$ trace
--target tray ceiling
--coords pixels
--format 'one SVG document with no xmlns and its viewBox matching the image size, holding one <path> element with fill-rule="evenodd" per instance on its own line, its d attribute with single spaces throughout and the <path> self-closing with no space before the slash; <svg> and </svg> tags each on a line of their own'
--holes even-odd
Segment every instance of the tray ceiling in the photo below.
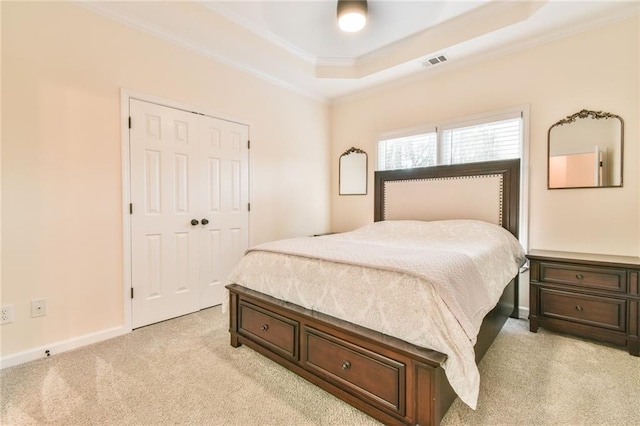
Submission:
<svg viewBox="0 0 640 426">
<path fill-rule="evenodd" d="M 236 67 L 279 85 L 318 99 L 330 101 L 410 76 L 437 74 L 639 14 L 640 1 L 586 1 L 536 0 L 508 1 L 486 0 L 464 1 L 409 1 L 369 0 L 368 25 L 359 33 L 343 33 L 338 29 L 336 19 L 336 1 L 315 0 L 281 1 L 214 1 L 180 0 L 174 1 L 75 2 L 80 6 Z M 424 61 L 444 54 L 448 60 L 444 63 L 425 67 Z"/>
</svg>

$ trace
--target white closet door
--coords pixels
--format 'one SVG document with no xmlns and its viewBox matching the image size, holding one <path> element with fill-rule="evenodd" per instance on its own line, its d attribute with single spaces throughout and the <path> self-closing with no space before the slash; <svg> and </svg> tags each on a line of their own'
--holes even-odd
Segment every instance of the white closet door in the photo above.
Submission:
<svg viewBox="0 0 640 426">
<path fill-rule="evenodd" d="M 132 323 L 134 328 L 196 311 L 199 306 L 198 283 L 198 261 L 199 241 L 198 229 L 190 224 L 200 208 L 197 198 L 198 185 L 197 157 L 198 151 L 197 128 L 197 116 L 186 112 L 132 99 L 130 105 L 132 125 L 130 133 L 132 220 L 132 281 L 134 290 Z"/>
<path fill-rule="evenodd" d="M 248 247 L 249 236 L 248 227 L 249 219 L 248 204 L 249 200 L 248 187 L 249 174 L 248 155 L 248 126 L 223 120 L 202 116 L 199 121 L 200 149 L 200 169 L 204 171 L 203 185 L 201 186 L 202 198 L 207 203 L 204 207 L 205 231 L 201 237 L 200 290 L 200 307 L 204 308 L 222 303 L 223 289 L 228 276 Z"/>
</svg>

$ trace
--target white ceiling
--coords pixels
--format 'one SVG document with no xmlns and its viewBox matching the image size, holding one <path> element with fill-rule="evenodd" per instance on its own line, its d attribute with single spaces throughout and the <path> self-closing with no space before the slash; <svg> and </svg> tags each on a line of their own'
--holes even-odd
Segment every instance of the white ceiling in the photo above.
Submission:
<svg viewBox="0 0 640 426">
<path fill-rule="evenodd" d="M 242 1 L 178 0 L 177 1 L 95 2 L 77 1 L 78 5 L 248 72 L 279 85 L 317 99 L 331 101 L 407 77 L 441 73 L 629 17 L 640 14 L 640 1 L 538 0 L 404 1 L 368 0 L 368 25 L 359 33 L 342 33 L 336 25 L 336 0 L 312 0 L 282 1 L 276 0 Z M 424 67 L 423 63 L 426 59 L 443 54 L 449 59 L 445 63 Z"/>
<path fill-rule="evenodd" d="M 368 0 L 368 25 L 360 32 L 351 34 L 342 32 L 338 29 L 336 17 L 337 0 L 313 1 L 209 1 L 203 2 L 207 7 L 248 28 L 253 30 L 277 43 L 290 47 L 312 60 L 352 59 L 368 54 L 423 30 L 437 25 L 489 2 L 489 0 L 465 1 L 394 1 Z"/>
</svg>

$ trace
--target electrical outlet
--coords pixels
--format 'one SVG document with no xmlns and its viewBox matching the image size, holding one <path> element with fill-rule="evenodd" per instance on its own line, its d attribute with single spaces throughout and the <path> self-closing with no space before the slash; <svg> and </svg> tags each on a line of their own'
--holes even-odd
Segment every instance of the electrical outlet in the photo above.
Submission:
<svg viewBox="0 0 640 426">
<path fill-rule="evenodd" d="M 44 316 L 46 315 L 46 299 L 36 299 L 31 301 L 31 316 L 32 318 Z"/>
<path fill-rule="evenodd" d="M 14 320 L 14 316 L 13 305 L 2 305 L 0 308 L 0 324 L 5 324 L 12 323 Z"/>
</svg>

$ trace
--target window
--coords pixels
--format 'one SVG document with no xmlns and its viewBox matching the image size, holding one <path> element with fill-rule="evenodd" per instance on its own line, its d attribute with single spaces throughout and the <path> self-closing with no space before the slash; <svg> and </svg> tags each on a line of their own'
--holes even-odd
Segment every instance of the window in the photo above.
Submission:
<svg viewBox="0 0 640 426">
<path fill-rule="evenodd" d="M 433 166 L 437 165 L 437 134 L 433 132 L 379 141 L 378 148 L 378 154 L 379 170 L 385 170 Z"/>
<path fill-rule="evenodd" d="M 522 113 L 518 111 L 507 113 L 486 115 L 480 118 L 459 120 L 425 128 L 392 133 L 382 136 L 378 143 L 378 170 L 388 170 L 474 162 L 520 158 L 523 144 L 523 126 Z"/>
</svg>

